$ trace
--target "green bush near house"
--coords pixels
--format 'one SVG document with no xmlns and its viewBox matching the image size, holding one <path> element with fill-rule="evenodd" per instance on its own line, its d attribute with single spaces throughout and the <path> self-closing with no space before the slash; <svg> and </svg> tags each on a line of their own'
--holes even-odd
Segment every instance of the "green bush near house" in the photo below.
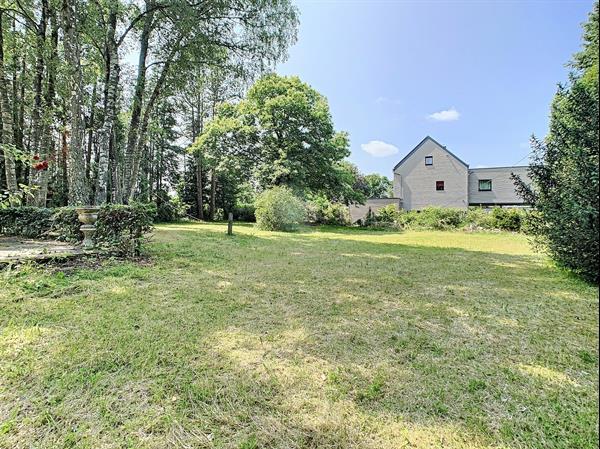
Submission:
<svg viewBox="0 0 600 449">
<path fill-rule="evenodd" d="M 419 211 L 399 211 L 391 204 L 378 210 L 366 218 L 364 223 L 367 227 L 376 228 L 416 229 L 439 230 L 452 230 L 456 229 L 475 230 L 499 230 L 517 232 L 525 232 L 528 228 L 530 212 L 518 209 L 512 209 L 496 207 L 490 211 L 482 208 L 471 208 L 467 210 L 438 207 L 429 207 Z"/>
<path fill-rule="evenodd" d="M 465 210 L 439 207 L 429 207 L 419 211 L 400 212 L 399 221 L 402 226 L 414 229 L 420 228 L 424 229 L 439 230 L 458 229 L 464 224 L 467 212 Z"/>
<path fill-rule="evenodd" d="M 299 225 L 304 221 L 306 215 L 305 204 L 287 187 L 280 186 L 263 191 L 257 198 L 255 204 L 255 209 L 256 221 L 259 228 L 263 230 L 280 231 L 292 231 L 298 229 Z"/>
<path fill-rule="evenodd" d="M 329 201 L 329 200 L 323 197 L 317 197 L 307 203 L 307 221 L 312 224 L 323 224 L 344 226 L 350 224 L 350 217 L 348 207 L 344 204 Z"/>
</svg>

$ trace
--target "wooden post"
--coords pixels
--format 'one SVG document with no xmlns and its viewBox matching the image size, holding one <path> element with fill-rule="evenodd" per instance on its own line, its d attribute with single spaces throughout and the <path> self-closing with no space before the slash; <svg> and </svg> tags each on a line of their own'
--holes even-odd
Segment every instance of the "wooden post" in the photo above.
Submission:
<svg viewBox="0 0 600 449">
<path fill-rule="evenodd" d="M 233 217 L 233 213 L 231 212 L 229 212 L 228 217 L 228 226 L 227 233 L 228 235 L 232 235 Z"/>
</svg>

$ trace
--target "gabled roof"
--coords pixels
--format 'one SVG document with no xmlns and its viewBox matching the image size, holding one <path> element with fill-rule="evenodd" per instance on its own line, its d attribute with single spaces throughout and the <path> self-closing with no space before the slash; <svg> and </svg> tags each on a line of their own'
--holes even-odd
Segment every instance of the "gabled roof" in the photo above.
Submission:
<svg viewBox="0 0 600 449">
<path fill-rule="evenodd" d="M 438 142 L 430 136 L 426 136 L 419 144 L 402 159 L 399 163 L 394 166 L 394 171 L 401 165 L 417 151 L 423 144 L 429 140 L 433 142 L 443 149 L 466 167 L 469 168 L 468 164 L 463 161 L 454 154 L 443 145 Z"/>
</svg>

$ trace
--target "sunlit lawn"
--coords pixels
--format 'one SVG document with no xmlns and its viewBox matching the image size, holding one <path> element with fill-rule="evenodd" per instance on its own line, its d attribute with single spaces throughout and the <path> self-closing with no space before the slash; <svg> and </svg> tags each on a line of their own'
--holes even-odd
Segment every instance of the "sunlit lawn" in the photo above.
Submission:
<svg viewBox="0 0 600 449">
<path fill-rule="evenodd" d="M 592 448 L 598 445 L 598 289 L 583 283 L 552 267 L 544 257 L 532 253 L 524 236 L 510 234 L 434 232 L 389 233 L 312 227 L 293 234 L 260 232 L 250 226 L 236 226 L 234 237 L 225 236 L 225 225 L 180 224 L 159 227 L 151 244 L 152 264 L 112 262 L 97 270 L 80 270 L 67 275 L 31 268 L 0 272 L 0 447 L 5 448 L 364 448 Z"/>
</svg>

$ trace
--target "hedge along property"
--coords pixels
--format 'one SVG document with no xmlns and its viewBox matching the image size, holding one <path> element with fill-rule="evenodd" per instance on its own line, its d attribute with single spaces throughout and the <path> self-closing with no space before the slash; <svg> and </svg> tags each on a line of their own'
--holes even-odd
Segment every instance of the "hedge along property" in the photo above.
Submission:
<svg viewBox="0 0 600 449">
<path fill-rule="evenodd" d="M 363 205 L 354 205 L 350 207 L 351 220 L 353 223 L 365 217 L 370 209 L 373 213 L 391 204 L 400 209 L 409 210 L 420 210 L 430 206 L 466 209 L 470 206 L 495 207 L 520 207 L 529 206 L 517 195 L 511 176 L 513 172 L 528 183 L 527 166 L 488 167 L 471 169 L 468 164 L 459 158 L 444 146 L 428 135 L 393 168 L 393 198 L 371 198 Z"/>
<path fill-rule="evenodd" d="M 152 230 L 156 210 L 153 204 L 146 204 L 137 203 L 129 205 L 104 205 L 99 208 L 96 230 L 93 238 L 97 249 L 113 254 L 132 256 L 139 255 L 142 245 L 146 239 L 147 234 Z M 75 208 L 65 207 L 52 209 L 48 208 L 28 207 L 11 207 L 0 210 L 0 236 L 15 236 L 29 238 L 54 238 L 61 241 L 80 242 L 84 239 L 80 229 L 81 223 Z"/>
</svg>

